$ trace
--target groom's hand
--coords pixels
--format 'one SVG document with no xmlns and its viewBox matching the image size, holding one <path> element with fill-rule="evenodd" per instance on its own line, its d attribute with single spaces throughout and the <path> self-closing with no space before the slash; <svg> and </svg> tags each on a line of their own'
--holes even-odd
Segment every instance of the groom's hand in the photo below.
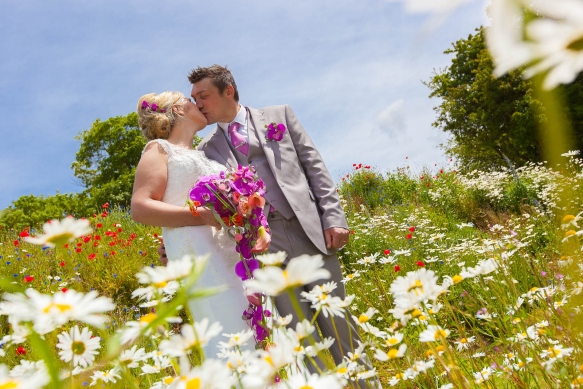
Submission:
<svg viewBox="0 0 583 389">
<path fill-rule="evenodd" d="M 335 227 L 331 227 L 331 228 L 324 230 L 325 239 L 326 241 L 326 245 L 328 249 L 339 249 L 348 243 L 349 235 L 349 230 L 343 228 Z"/>
</svg>

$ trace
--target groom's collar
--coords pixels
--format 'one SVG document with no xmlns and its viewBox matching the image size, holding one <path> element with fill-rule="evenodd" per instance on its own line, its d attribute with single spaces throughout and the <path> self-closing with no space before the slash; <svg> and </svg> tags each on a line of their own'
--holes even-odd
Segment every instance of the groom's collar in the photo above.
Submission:
<svg viewBox="0 0 583 389">
<path fill-rule="evenodd" d="M 237 122 L 243 126 L 247 126 L 247 113 L 245 108 L 243 105 L 239 105 L 239 109 L 234 119 L 229 123 L 218 122 L 219 127 L 223 129 L 225 131 L 227 131 L 228 127 L 231 123 Z"/>
</svg>

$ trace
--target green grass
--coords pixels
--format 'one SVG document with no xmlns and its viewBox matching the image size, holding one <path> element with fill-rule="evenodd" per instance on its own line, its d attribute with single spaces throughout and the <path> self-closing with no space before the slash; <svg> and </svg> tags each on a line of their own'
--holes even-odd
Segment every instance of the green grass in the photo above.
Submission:
<svg viewBox="0 0 583 389">
<path fill-rule="evenodd" d="M 369 322 L 385 331 L 401 331 L 408 348 L 405 356 L 383 363 L 375 360 L 375 366 L 384 384 L 430 354 L 437 355 L 434 367 L 410 380 L 401 380 L 396 386 L 408 388 L 436 388 L 450 381 L 457 387 L 484 387 L 476 383 L 473 375 L 488 366 L 498 366 L 486 383 L 493 388 L 565 387 L 578 376 L 581 354 L 579 314 L 575 309 L 581 302 L 573 288 L 580 279 L 577 265 L 581 259 L 581 244 L 575 236 L 562 243 L 566 231 L 561 229 L 561 220 L 567 214 L 577 215 L 583 208 L 583 190 L 580 160 L 572 159 L 561 174 L 535 165 L 518 170 L 516 177 L 508 172 L 460 174 L 448 168 L 429 170 L 414 175 L 407 169 L 381 174 L 373 169 L 359 168 L 343 179 L 339 189 L 352 233 L 350 242 L 339 254 L 346 276 L 353 275 L 346 283 L 348 293 L 357 296 L 351 312 L 357 317 L 371 306 L 379 310 Z M 135 275 L 142 267 L 158 265 L 158 229 L 134 223 L 124 209 L 115 209 L 90 218 L 95 233 L 85 239 L 79 239 L 65 247 L 46 249 L 24 242 L 20 236 L 24 231 L 0 229 L 0 278 L 8 279 L 16 287 L 32 287 L 43 293 L 53 293 L 63 288 L 86 292 L 93 290 L 113 299 L 117 307 L 107 330 L 112 333 L 119 325 L 149 312 L 150 308 L 137 308 L 137 302 L 131 299 L 131 292 L 139 286 Z M 395 306 L 389 288 L 397 277 L 424 267 L 437 273 L 440 283 L 483 260 L 495 259 L 500 265 L 499 270 L 488 275 L 464 280 L 452 286 L 437 300 L 442 306 L 438 313 L 422 312 L 426 320 L 414 320 L 403 326 L 389 312 Z M 575 349 L 571 356 L 558 360 L 551 370 L 544 370 L 540 353 L 550 346 L 549 339 Z M 428 324 L 437 324 L 452 331 L 444 342 L 420 343 L 417 336 Z M 14 367 L 21 359 L 34 360 L 39 358 L 38 350 L 25 341 L 26 355 L 18 355 L 15 347 L 6 348 L 3 363 Z M 508 340 L 544 320 L 548 321 L 537 342 Z M 522 370 L 505 369 L 504 360 L 509 352 L 524 360 L 533 358 Z M 553 295 L 528 303 L 527 291 L 551 286 L 555 289 Z M 140 387 L 146 387 L 163 376 L 138 376 L 139 368 L 135 374 Z M 476 340 L 464 350 L 457 351 L 454 341 L 474 336 Z M 522 295 L 527 302 L 513 312 L 508 311 Z M 487 320 L 476 318 L 476 313 L 485 308 L 492 317 Z M 45 339 L 50 349 L 56 345 L 56 334 Z M 1 317 L 3 335 L 9 332 L 6 317 Z M 362 337 L 379 345 L 379 339 L 363 332 Z M 563 306 L 554 307 L 564 297 L 568 300 Z M 35 280 L 25 283 L 25 276 L 32 276 Z M 439 344 L 444 354 L 438 355 Z M 148 342 L 139 345 L 151 348 Z"/>
</svg>

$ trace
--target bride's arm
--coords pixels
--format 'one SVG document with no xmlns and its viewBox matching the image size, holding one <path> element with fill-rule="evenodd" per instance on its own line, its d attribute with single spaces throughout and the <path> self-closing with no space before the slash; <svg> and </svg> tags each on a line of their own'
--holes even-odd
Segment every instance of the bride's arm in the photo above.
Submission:
<svg viewBox="0 0 583 389">
<path fill-rule="evenodd" d="M 136 171 L 131 206 L 131 214 L 134 221 L 145 224 L 162 227 L 174 227 L 198 225 L 206 224 L 203 218 L 193 216 L 187 206 L 182 207 L 162 202 L 161 200 L 165 190 L 167 182 L 167 155 L 158 147 L 153 143 L 143 154 L 137 166 Z"/>
</svg>

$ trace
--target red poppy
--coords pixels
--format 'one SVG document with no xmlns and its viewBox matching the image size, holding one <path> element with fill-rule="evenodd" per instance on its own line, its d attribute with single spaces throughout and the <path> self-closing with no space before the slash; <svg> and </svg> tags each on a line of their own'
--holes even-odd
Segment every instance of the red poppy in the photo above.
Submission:
<svg viewBox="0 0 583 389">
<path fill-rule="evenodd" d="M 426 266 L 425 265 L 422 261 L 418 261 L 417 263 L 416 261 L 417 266 L 422 267 Z"/>
<path fill-rule="evenodd" d="M 98 241 L 102 239 L 101 238 L 99 235 L 95 235 L 93 238 L 93 239 Z"/>
<path fill-rule="evenodd" d="M 107 202 L 103 204 L 102 207 L 102 208 L 107 209 L 109 207 L 109 203 Z"/>
<path fill-rule="evenodd" d="M 413 226 L 409 228 L 409 231 L 414 232 L 415 231 L 415 227 Z"/>
<path fill-rule="evenodd" d="M 77 248 L 74 250 L 78 253 L 82 252 L 82 249 L 81 248 Z"/>
<path fill-rule="evenodd" d="M 392 252 L 390 251 L 392 250 L 388 249 L 383 251 L 384 255 L 388 255 Z"/>
<path fill-rule="evenodd" d="M 345 178 L 343 176 L 341 180 L 344 181 L 345 181 Z"/>
<path fill-rule="evenodd" d="M 134 233 L 131 233 L 130 236 L 131 241 L 132 240 L 136 238 L 138 236 Z"/>
<path fill-rule="evenodd" d="M 399 272 L 401 269 L 399 265 L 395 265 L 394 267 L 394 271 L 397 272 Z"/>
<path fill-rule="evenodd" d="M 16 350 L 16 354 L 19 355 L 26 355 L 27 352 L 25 348 L 21 346 L 19 346 Z"/>
<path fill-rule="evenodd" d="M 108 215 L 108 213 L 107 212 L 103 212 L 101 215 L 101 217 L 107 217 Z"/>
<path fill-rule="evenodd" d="M 59 263 L 59 266 L 62 267 L 66 265 L 67 264 L 63 261 Z"/>
<path fill-rule="evenodd" d="M 65 287 L 64 286 L 61 290 L 61 292 L 65 293 L 66 292 L 69 290 Z"/>
<path fill-rule="evenodd" d="M 354 230 L 350 230 L 350 234 L 355 234 L 355 231 Z"/>
<path fill-rule="evenodd" d="M 64 248 L 69 248 L 69 244 L 68 243 L 64 245 Z"/>
<path fill-rule="evenodd" d="M 423 180 L 424 178 L 424 176 L 421 176 L 420 179 Z"/>
<path fill-rule="evenodd" d="M 115 251 L 111 251 L 110 254 L 110 255 L 114 255 L 117 253 Z"/>
<path fill-rule="evenodd" d="M 22 238 L 30 236 L 27 229 L 25 229 L 21 232 L 20 232 L 19 236 Z"/>
<path fill-rule="evenodd" d="M 18 240 L 14 240 L 13 242 L 14 246 L 18 247 L 17 246 L 19 245 L 19 241 Z"/>
<path fill-rule="evenodd" d="M 157 238 L 159 236 L 157 235 L 159 234 L 155 233 L 152 235 Z"/>
<path fill-rule="evenodd" d="M 87 237 L 83 237 L 83 241 L 84 243 L 88 243 L 91 239 L 91 237 L 89 236 L 85 236 Z"/>
<path fill-rule="evenodd" d="M 24 282 L 29 283 L 34 281 L 34 277 L 29 275 L 25 277 L 24 278 Z"/>
<path fill-rule="evenodd" d="M 113 246 L 117 243 L 114 241 L 110 242 L 109 243 L 110 246 Z"/>
<path fill-rule="evenodd" d="M 118 228 L 117 231 L 118 233 L 123 231 L 122 228 Z"/>
<path fill-rule="evenodd" d="M 102 223 L 97 223 L 96 226 L 97 228 L 101 228 L 103 226 Z"/>
<path fill-rule="evenodd" d="M 95 259 L 96 258 L 96 254 L 92 253 L 88 255 L 88 259 L 91 260 Z"/>
<path fill-rule="evenodd" d="M 407 240 L 412 239 L 413 235 L 411 234 L 407 234 L 406 237 Z"/>
</svg>

